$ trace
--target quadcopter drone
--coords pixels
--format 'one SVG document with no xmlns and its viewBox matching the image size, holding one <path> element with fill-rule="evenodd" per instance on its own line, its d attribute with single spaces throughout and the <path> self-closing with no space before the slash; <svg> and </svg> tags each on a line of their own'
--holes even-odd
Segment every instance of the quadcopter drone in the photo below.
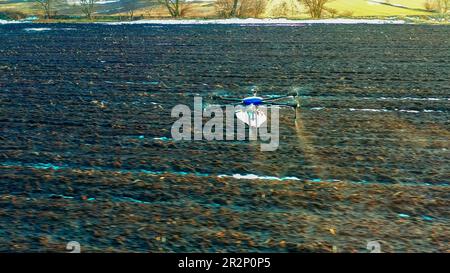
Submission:
<svg viewBox="0 0 450 273">
<path fill-rule="evenodd" d="M 261 106 L 272 107 L 283 107 L 292 108 L 295 112 L 295 117 L 297 120 L 297 111 L 300 107 L 300 103 L 299 96 L 297 92 L 293 92 L 286 95 L 279 96 L 273 97 L 262 97 L 257 95 L 257 90 L 253 89 L 253 96 L 241 98 L 233 98 L 225 96 L 213 96 L 212 98 L 227 102 L 233 102 L 233 106 L 243 106 L 243 108 L 236 111 L 236 117 L 251 127 L 260 127 L 267 119 L 266 115 L 260 108 Z"/>
</svg>

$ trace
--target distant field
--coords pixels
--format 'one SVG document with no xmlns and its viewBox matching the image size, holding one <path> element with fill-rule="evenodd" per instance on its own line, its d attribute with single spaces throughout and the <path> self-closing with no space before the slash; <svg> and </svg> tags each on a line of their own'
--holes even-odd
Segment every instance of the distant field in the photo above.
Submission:
<svg viewBox="0 0 450 273">
<path fill-rule="evenodd" d="M 27 2 L 17 3 L 10 3 L 11 1 L 4 0 L 0 0 L 0 11 L 5 11 L 9 10 L 12 11 L 19 11 L 25 13 L 30 13 L 30 14 L 35 12 L 34 3 Z"/>
<path fill-rule="evenodd" d="M 328 8 L 336 9 L 338 17 L 360 17 L 375 16 L 379 17 L 392 16 L 427 15 L 434 14 L 424 10 L 424 4 L 425 0 L 391 0 L 389 4 L 405 6 L 403 7 L 397 7 L 380 4 L 375 1 L 359 0 L 336 0 L 329 3 Z M 160 6 L 156 6 L 149 1 L 119 0 L 121 1 L 98 5 L 97 12 L 100 15 L 125 15 L 127 3 L 133 2 L 136 10 L 134 15 L 139 16 L 153 17 L 169 16 L 164 7 Z M 308 17 L 305 8 L 298 4 L 297 0 L 268 0 L 266 11 L 263 17 L 280 17 L 303 18 Z M 27 14 L 36 14 L 40 12 L 34 1 L 0 0 L 0 11 L 18 11 Z M 200 1 L 192 4 L 186 13 L 186 17 L 211 17 L 215 16 L 213 1 Z M 76 15 L 80 15 L 79 7 L 75 6 L 63 5 L 59 4 L 58 9 L 58 14 Z M 382 3 L 382 0 L 377 1 Z"/>
<path fill-rule="evenodd" d="M 423 9 L 423 0 L 409 1 L 406 0 L 390 1 L 391 5 L 392 4 L 402 5 L 411 9 L 409 9 L 378 4 L 377 3 L 364 0 L 336 0 L 329 4 L 328 6 L 335 9 L 339 12 L 353 12 L 352 16 L 392 16 L 399 15 L 397 16 L 414 15 L 428 15 L 432 14 L 431 12 L 414 10 L 415 9 Z"/>
<path fill-rule="evenodd" d="M 375 16 L 395 16 L 418 15 L 429 15 L 433 13 L 425 11 L 423 6 L 424 0 L 400 0 L 390 1 L 390 4 L 395 5 L 401 5 L 407 8 L 390 6 L 377 3 L 375 2 L 384 2 L 381 0 L 377 1 L 357 0 L 335 0 L 330 2 L 327 6 L 328 7 L 336 10 L 338 16 L 352 16 L 356 17 Z M 307 17 L 305 8 L 300 8 L 300 15 L 298 12 L 294 12 L 291 10 L 299 10 L 298 5 L 295 1 L 277 0 L 273 0 L 267 5 L 266 16 L 277 16 L 277 12 L 286 2 L 285 6 L 292 8 L 286 13 L 290 17 Z M 414 9 L 422 9 L 422 11 L 416 10 Z"/>
</svg>

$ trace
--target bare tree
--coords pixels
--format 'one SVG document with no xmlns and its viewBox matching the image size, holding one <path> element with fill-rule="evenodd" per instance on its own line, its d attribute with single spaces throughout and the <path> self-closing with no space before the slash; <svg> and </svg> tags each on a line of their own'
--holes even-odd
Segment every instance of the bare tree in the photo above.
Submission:
<svg viewBox="0 0 450 273">
<path fill-rule="evenodd" d="M 144 16 L 149 18 L 152 17 L 153 17 L 155 9 L 155 6 L 149 6 L 151 7 L 147 7 L 144 11 Z"/>
<path fill-rule="evenodd" d="M 177 17 L 182 17 L 187 14 L 185 13 L 191 8 L 190 5 L 185 1 L 187 0 L 159 0 L 160 3 L 166 7 L 172 17 L 179 18 Z"/>
<path fill-rule="evenodd" d="M 325 9 L 325 5 L 332 0 L 297 0 L 303 3 L 306 7 L 308 11 L 308 12 L 312 18 L 321 18 Z"/>
<path fill-rule="evenodd" d="M 424 7 L 426 10 L 431 12 L 436 10 L 436 6 L 434 0 L 426 0 L 424 3 Z"/>
<path fill-rule="evenodd" d="M 80 0 L 80 4 L 81 10 L 89 20 L 92 20 L 94 12 L 95 12 L 95 5 L 97 1 L 98 0 Z"/>
<path fill-rule="evenodd" d="M 267 0 L 217 0 L 215 3 L 215 7 L 217 15 L 221 17 L 227 18 L 234 17 L 258 17 L 265 11 Z"/>
<path fill-rule="evenodd" d="M 301 13 L 301 3 L 296 1 L 290 1 L 289 3 L 285 1 L 281 1 L 283 2 L 280 2 L 276 5 L 272 5 L 271 9 L 270 7 L 270 12 L 273 16 L 278 17 L 283 17 L 296 15 L 300 13 Z"/>
<path fill-rule="evenodd" d="M 434 12 L 439 12 L 445 14 L 449 11 L 450 5 L 450 0 L 426 0 L 424 4 L 424 6 L 427 11 Z"/>
<path fill-rule="evenodd" d="M 341 18 L 342 17 L 352 17 L 354 15 L 354 11 L 350 10 L 347 10 L 340 13 Z"/>
<path fill-rule="evenodd" d="M 336 9 L 331 8 L 327 8 L 325 9 L 327 13 L 332 17 L 330 18 L 335 18 L 338 14 L 338 10 Z"/>
<path fill-rule="evenodd" d="M 231 9 L 230 17 L 235 17 L 237 16 L 237 12 L 239 3 L 239 0 L 233 0 L 232 11 Z"/>
<path fill-rule="evenodd" d="M 52 15 L 53 0 L 35 0 L 40 9 L 42 9 L 42 10 L 44 14 L 45 19 L 50 19 Z"/>
<path fill-rule="evenodd" d="M 241 0 L 241 2 L 235 16 L 240 17 L 251 17 L 256 18 L 261 16 L 264 12 L 266 7 L 267 1 L 268 0 Z"/>
<path fill-rule="evenodd" d="M 233 17 L 237 17 L 238 15 L 242 0 L 216 0 L 215 5 L 216 13 L 221 17 L 228 18 Z"/>
<path fill-rule="evenodd" d="M 188 13 L 189 12 L 193 9 L 193 6 L 189 3 L 183 3 L 183 5 L 181 5 L 180 12 L 180 17 L 185 17 Z"/>
<path fill-rule="evenodd" d="M 437 4 L 439 11 L 440 12 L 445 14 L 449 11 L 450 1 L 450 0 L 437 0 Z"/>
<path fill-rule="evenodd" d="M 136 1 L 128 1 L 124 3 L 124 8 L 128 18 L 131 22 L 134 18 L 134 16 L 136 8 Z"/>
<path fill-rule="evenodd" d="M 134 18 L 134 11 L 135 10 L 131 9 L 127 11 L 127 16 L 131 22 Z"/>
<path fill-rule="evenodd" d="M 227 18 L 231 17 L 232 11 L 233 11 L 234 3 L 235 0 L 216 0 L 215 5 L 215 9 L 218 16 L 223 18 Z"/>
</svg>

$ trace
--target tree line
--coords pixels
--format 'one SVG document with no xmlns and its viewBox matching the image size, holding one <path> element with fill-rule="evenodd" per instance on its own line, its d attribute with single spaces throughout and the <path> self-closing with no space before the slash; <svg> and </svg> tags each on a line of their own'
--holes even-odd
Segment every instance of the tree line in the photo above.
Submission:
<svg viewBox="0 0 450 273">
<path fill-rule="evenodd" d="M 214 0 L 214 6 L 217 16 L 221 18 L 246 17 L 259 17 L 264 13 L 268 0 Z M 170 16 L 174 18 L 184 17 L 192 7 L 192 2 L 185 0 L 148 0 L 151 4 L 161 6 L 165 8 Z M 312 18 L 322 18 L 325 13 L 330 14 L 333 18 L 337 13 L 337 11 L 326 6 L 330 2 L 335 0 L 294 0 L 301 4 Z M 44 15 L 44 18 L 51 19 L 56 13 L 56 8 L 58 1 L 66 1 L 64 0 L 35 0 L 37 5 Z M 439 12 L 446 14 L 449 10 L 450 0 L 424 0 L 424 8 L 429 11 Z M 98 0 L 76 0 L 80 11 L 88 19 L 93 19 Z M 136 7 L 136 1 L 125 1 L 123 4 L 123 10 L 129 19 L 133 20 Z"/>
<path fill-rule="evenodd" d="M 443 13 L 441 14 L 445 14 L 449 12 L 450 4 L 450 0 L 426 0 L 424 4 L 425 9 L 429 11 L 433 11 Z"/>
<path fill-rule="evenodd" d="M 35 0 L 37 7 L 41 10 L 43 14 L 45 19 L 50 19 L 56 15 L 56 5 L 61 3 L 63 1 L 61 0 Z M 98 0 L 79 0 L 79 6 L 80 12 L 84 14 L 88 19 L 92 19 L 95 12 L 96 2 L 98 2 Z"/>
</svg>

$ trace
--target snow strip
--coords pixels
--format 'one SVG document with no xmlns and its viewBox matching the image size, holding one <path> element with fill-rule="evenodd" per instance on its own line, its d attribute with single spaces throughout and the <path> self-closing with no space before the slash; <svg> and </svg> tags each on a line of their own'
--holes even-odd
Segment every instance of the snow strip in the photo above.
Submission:
<svg viewBox="0 0 450 273">
<path fill-rule="evenodd" d="M 134 21 L 112 22 L 98 22 L 98 24 L 115 25 L 142 24 L 150 24 L 173 25 L 207 25 L 211 24 L 234 25 L 273 25 L 296 26 L 303 26 L 307 24 L 405 24 L 405 20 L 391 20 L 369 19 L 331 19 L 309 20 L 272 19 L 261 19 L 250 18 L 246 19 L 227 19 L 205 20 L 176 20 L 172 19 L 164 20 L 140 20 Z"/>
</svg>

